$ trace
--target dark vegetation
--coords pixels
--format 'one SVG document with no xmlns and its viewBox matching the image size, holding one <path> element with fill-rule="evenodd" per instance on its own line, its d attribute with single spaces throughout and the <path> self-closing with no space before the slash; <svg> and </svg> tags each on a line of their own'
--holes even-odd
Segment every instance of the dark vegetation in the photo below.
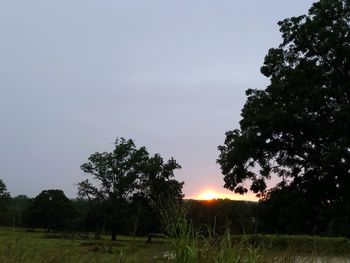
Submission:
<svg viewBox="0 0 350 263">
<path fill-rule="evenodd" d="M 115 149 L 111 152 L 95 153 L 90 156 L 87 162 L 80 167 L 86 174 L 91 175 L 95 182 L 95 184 L 91 182 L 87 179 L 79 184 L 78 189 L 79 197 L 89 203 L 90 216 L 95 215 L 95 222 L 96 228 L 95 233 L 97 239 L 102 229 L 107 228 L 111 231 L 111 239 L 115 241 L 117 232 L 125 231 L 131 227 L 133 235 L 143 232 L 157 231 L 162 204 L 179 203 L 183 197 L 182 190 L 183 183 L 174 179 L 174 170 L 182 167 L 172 158 L 165 163 L 163 159 L 158 153 L 152 156 L 147 152 L 146 147 L 137 148 L 132 140 L 128 140 L 121 138 L 115 141 Z M 148 227 L 142 225 L 141 218 L 143 222 L 148 222 Z"/>
<path fill-rule="evenodd" d="M 181 168 L 179 164 L 172 158 L 165 162 L 159 154 L 150 155 L 145 147 L 137 148 L 131 139 L 118 138 L 115 142 L 115 149 L 111 152 L 95 153 L 90 156 L 87 162 L 82 165 L 81 169 L 88 175 L 92 176 L 93 181 L 85 180 L 78 184 L 78 199 L 69 200 L 61 190 L 44 190 L 39 195 L 32 199 L 25 196 L 19 196 L 11 198 L 6 189 L 6 185 L 0 179 L 0 203 L 1 207 L 0 224 L 8 226 L 46 229 L 47 232 L 54 231 L 62 231 L 69 232 L 73 235 L 83 236 L 90 232 L 94 232 L 95 240 L 100 238 L 101 233 L 111 233 L 111 240 L 116 240 L 117 233 L 127 235 L 137 236 L 161 232 L 161 213 L 164 207 L 182 203 L 182 189 L 183 183 L 174 179 L 174 170 Z"/>
<path fill-rule="evenodd" d="M 208 235 L 208 231 L 215 235 L 222 235 L 228 230 L 234 235 L 278 234 L 313 235 L 308 228 L 303 229 L 308 211 L 308 207 L 298 206 L 298 199 L 289 199 L 283 191 L 283 196 L 277 195 L 271 199 L 255 202 L 224 200 L 201 201 L 197 200 L 183 200 L 177 203 L 176 207 L 182 207 L 186 212 L 186 218 L 190 220 L 195 228 L 203 235 Z M 26 228 L 30 231 L 37 231 L 41 229 L 47 232 L 61 233 L 65 237 L 90 238 L 99 239 L 101 234 L 111 234 L 110 219 L 104 215 L 98 209 L 104 209 L 102 204 L 100 208 L 87 199 L 79 199 L 69 200 L 61 190 L 45 190 L 33 199 L 22 195 L 15 197 L 11 197 L 6 193 L 1 200 L 1 225 L 11 227 L 21 227 Z M 171 206 L 161 205 L 157 208 L 151 203 L 138 199 L 132 199 L 125 203 L 124 210 L 118 210 L 120 223 L 116 225 L 117 233 L 121 235 L 136 236 L 145 236 L 156 233 L 155 237 L 164 234 L 165 227 L 162 212 L 175 209 Z M 350 225 L 344 218 L 334 219 L 332 213 L 327 214 L 320 214 L 327 223 L 326 231 L 316 233 L 321 236 L 335 237 L 340 236 L 348 237 Z"/>
<path fill-rule="evenodd" d="M 70 201 L 61 190 L 45 190 L 33 199 L 25 196 L 10 197 L 4 182 L 0 179 L 0 225 L 27 228 L 32 231 L 40 229 L 86 240 L 91 232 L 97 241 L 104 234 L 109 234 L 112 241 L 117 240 L 117 235 L 142 236 L 151 234 L 157 237 L 166 236 L 178 262 L 198 262 L 206 258 L 221 262 L 229 262 L 234 257 L 239 262 L 258 262 L 256 248 L 262 245 L 267 249 L 283 250 L 287 249 L 294 252 L 343 253 L 349 250 L 350 220 L 350 0 L 321 0 L 314 4 L 307 15 L 286 19 L 278 23 L 284 40 L 279 47 L 270 49 L 260 72 L 271 80 L 266 90 L 247 90 L 247 101 L 243 109 L 240 128 L 227 132 L 224 144 L 219 147 L 220 155 L 217 161 L 224 175 L 225 187 L 237 193 L 244 194 L 250 190 L 260 197 L 259 203 L 222 200 L 203 201 L 183 200 L 182 188 L 184 183 L 174 179 L 174 171 L 181 168 L 174 158 L 166 161 L 158 154 L 151 155 L 145 147 L 136 147 L 133 141 L 122 138 L 116 139 L 113 151 L 92 154 L 81 168 L 89 178 L 78 184 L 78 198 Z M 240 249 L 232 250 L 233 245 L 243 243 L 247 244 L 242 251 L 253 260 L 241 261 Z M 279 184 L 268 190 L 266 182 L 273 177 L 279 179 Z M 284 233 L 293 236 L 279 236 Z M 333 239 L 327 237 L 343 237 Z"/>
<path fill-rule="evenodd" d="M 250 90 L 246 92 L 248 99 L 242 111 L 241 128 L 226 132 L 225 145 L 219 146 L 220 154 L 218 162 L 224 175 L 225 187 L 237 193 L 245 194 L 248 189 L 258 194 L 262 199 L 262 230 L 268 232 L 293 234 L 298 233 L 314 234 L 349 235 L 350 197 L 350 25 L 350 2 L 346 0 L 322 0 L 312 5 L 308 15 L 289 18 L 279 22 L 283 40 L 279 47 L 270 49 L 261 68 L 262 74 L 271 80 L 268 88 L 261 90 Z M 279 183 L 272 189 L 267 189 L 266 180 L 279 177 Z"/>
</svg>

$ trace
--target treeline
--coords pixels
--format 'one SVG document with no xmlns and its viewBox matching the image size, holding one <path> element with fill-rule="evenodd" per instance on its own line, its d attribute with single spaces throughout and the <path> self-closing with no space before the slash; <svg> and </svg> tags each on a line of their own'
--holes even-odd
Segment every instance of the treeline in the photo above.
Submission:
<svg viewBox="0 0 350 263">
<path fill-rule="evenodd" d="M 80 198 L 76 199 L 68 199 L 62 190 L 52 189 L 43 191 L 34 198 L 30 198 L 24 195 L 20 195 L 15 197 L 6 196 L 6 200 L 2 199 L 1 219 L 0 224 L 4 226 L 13 227 L 23 227 L 29 230 L 42 229 L 48 232 L 65 232 L 75 235 L 86 236 L 88 232 L 93 233 L 95 238 L 99 238 L 99 234 L 111 234 L 112 227 L 116 227 L 117 234 L 139 236 L 143 236 L 153 233 L 162 233 L 165 228 L 162 213 L 174 213 L 176 209 L 180 209 L 184 210 L 191 221 L 198 229 L 203 229 L 203 235 L 208 234 L 204 232 L 211 228 L 212 233 L 221 234 L 230 229 L 231 233 L 238 234 L 249 234 L 257 232 L 257 213 L 258 203 L 252 202 L 226 200 L 213 200 L 209 201 L 189 200 L 183 200 L 175 204 L 165 204 L 158 207 L 153 206 L 144 200 L 138 199 L 129 200 L 124 206 L 123 210 L 119 210 L 118 224 L 111 226 L 110 214 L 108 212 L 109 207 L 100 207 L 90 202 L 89 200 Z"/>
<path fill-rule="evenodd" d="M 129 200 L 124 206 L 123 210 L 119 210 L 118 224 L 115 226 L 118 234 L 138 236 L 143 236 L 152 233 L 161 233 L 164 229 L 164 221 L 161 213 L 174 213 L 176 209 L 182 209 L 197 228 L 204 231 L 211 229 L 213 233 L 222 234 L 228 229 L 235 234 L 250 234 L 256 232 L 257 228 L 256 220 L 258 203 L 253 202 L 222 200 L 201 201 L 197 200 L 183 200 L 175 204 L 165 204 L 158 207 L 153 206 L 144 200 L 138 199 Z M 97 239 L 101 233 L 110 235 L 112 227 L 108 207 L 98 206 L 86 199 L 79 198 L 71 200 L 67 198 L 62 190 L 52 189 L 43 191 L 34 198 L 29 198 L 23 194 L 12 198 L 6 193 L 6 200 L 2 199 L 1 219 L 0 225 L 11 227 L 21 227 L 28 228 L 28 230 L 41 229 L 48 232 L 64 231 L 73 235 L 85 235 L 89 232 L 94 234 Z"/>
<path fill-rule="evenodd" d="M 225 200 L 199 201 L 190 200 L 184 202 L 188 212 L 189 217 L 197 227 L 206 226 L 217 234 L 221 234 L 228 230 L 233 234 L 277 234 L 300 235 L 339 236 L 350 237 L 350 203 L 348 199 L 338 203 L 325 203 L 323 207 L 315 205 L 316 200 L 311 198 L 307 198 L 304 193 L 286 188 L 280 188 L 276 187 L 269 192 L 269 194 L 258 202 L 252 202 Z"/>
<path fill-rule="evenodd" d="M 337 199 L 323 200 L 323 196 L 317 195 L 318 188 L 309 191 L 281 183 L 264 194 L 258 203 L 226 200 L 199 201 L 191 200 L 183 200 L 183 182 L 176 181 L 174 172 L 182 167 L 172 158 L 166 161 L 158 154 L 151 155 L 145 147 L 136 147 L 133 141 L 118 137 L 115 142 L 113 151 L 92 154 L 80 167 L 89 178 L 78 184 L 78 197 L 74 200 L 68 199 L 62 190 L 52 189 L 43 191 L 32 199 L 22 195 L 15 197 L 10 197 L 5 184 L 0 178 L 0 224 L 8 226 L 44 229 L 48 232 L 53 231 L 63 231 L 75 235 L 85 236 L 90 232 L 94 233 L 94 237 L 98 239 L 102 233 L 109 233 L 112 240 L 116 240 L 116 234 L 139 236 L 154 233 L 161 233 L 167 223 L 164 216 L 171 214 L 176 216 L 176 210 L 180 207 L 198 229 L 203 229 L 203 236 L 209 230 L 213 233 L 221 234 L 228 230 L 234 234 L 250 234 L 261 233 L 284 234 L 300 234 L 338 236 L 349 236 L 350 218 L 350 194 L 344 194 Z"/>
<path fill-rule="evenodd" d="M 182 168 L 173 157 L 166 161 L 158 154 L 151 155 L 144 146 L 138 148 L 131 139 L 116 138 L 113 151 L 109 152 L 96 152 L 90 155 L 87 161 L 81 165 L 81 169 L 90 179 L 84 180 L 78 184 L 78 200 L 69 200 L 61 190 L 44 190 L 37 196 L 30 200 L 24 196 L 11 198 L 7 192 L 5 184 L 1 181 L 0 188 L 2 208 L 1 212 L 2 224 L 10 225 L 23 226 L 30 228 L 43 228 L 48 231 L 57 230 L 69 231 L 73 233 L 87 233 L 93 231 L 97 240 L 103 232 L 109 232 L 112 240 L 116 240 L 116 234 L 142 235 L 152 232 L 159 232 L 161 213 L 164 207 L 178 204 L 182 201 L 183 195 L 182 191 L 183 183 L 178 181 L 174 178 L 174 171 Z"/>
<path fill-rule="evenodd" d="M 123 210 L 119 210 L 120 215 L 116 226 L 111 226 L 110 214 L 106 213 L 108 208 L 103 205 L 100 207 L 92 205 L 88 200 L 81 199 L 68 199 L 62 190 L 52 189 L 43 191 L 34 198 L 30 198 L 24 195 L 13 197 L 7 196 L 6 200 L 1 198 L 0 223 L 3 226 L 28 228 L 29 231 L 40 229 L 47 232 L 65 232 L 70 235 L 85 236 L 89 233 L 94 233 L 94 238 L 99 238 L 99 234 L 111 234 L 111 227 L 116 227 L 118 234 L 139 236 L 143 236 L 153 232 L 159 232 L 161 227 L 161 222 L 155 207 L 139 200 L 130 200 Z"/>
<path fill-rule="evenodd" d="M 349 208 L 336 206 L 315 210 L 316 208 L 302 200 L 295 192 L 275 191 L 269 197 L 259 202 L 235 201 L 226 199 L 222 200 L 201 201 L 197 200 L 183 200 L 175 205 L 156 207 L 140 199 L 129 200 L 123 210 L 119 210 L 118 224 L 114 226 L 118 234 L 137 236 L 143 236 L 153 233 L 162 233 L 164 229 L 164 221 L 161 213 L 167 213 L 169 209 L 183 209 L 190 220 L 197 229 L 202 230 L 203 236 L 209 233 L 221 235 L 228 230 L 233 234 L 302 234 L 328 236 L 342 236 L 349 237 Z M 11 227 L 23 227 L 32 230 L 39 228 L 45 231 L 61 231 L 74 235 L 86 237 L 88 233 L 92 233 L 96 239 L 101 234 L 110 234 L 112 227 L 108 207 L 101 207 L 95 206 L 88 200 L 80 198 L 71 200 L 66 197 L 62 190 L 45 190 L 34 198 L 29 198 L 24 195 L 10 197 L 6 190 L 0 194 L 0 225 Z"/>
<path fill-rule="evenodd" d="M 228 230 L 233 234 L 253 234 L 258 231 L 257 227 L 258 207 L 259 206 L 257 202 L 240 201 L 236 201 L 228 199 L 219 199 L 215 200 L 185 200 L 183 206 L 184 206 L 189 218 L 197 229 L 203 229 L 202 234 L 205 235 L 207 230 L 209 230 L 211 234 L 223 234 Z"/>
</svg>

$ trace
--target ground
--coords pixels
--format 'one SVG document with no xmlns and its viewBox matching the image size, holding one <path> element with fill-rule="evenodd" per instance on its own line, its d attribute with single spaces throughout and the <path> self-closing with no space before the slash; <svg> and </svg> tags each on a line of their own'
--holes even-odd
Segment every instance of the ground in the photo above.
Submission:
<svg viewBox="0 0 350 263">
<path fill-rule="evenodd" d="M 133 237 L 119 236 L 117 241 L 111 242 L 109 236 L 102 236 L 102 239 L 97 241 L 90 238 L 84 239 L 73 239 L 68 235 L 53 233 L 46 233 L 41 230 L 29 233 L 26 229 L 12 228 L 0 228 L 0 263 L 38 263 L 42 262 L 57 263 L 61 262 L 68 263 L 92 262 L 137 263 L 154 263 L 167 262 L 182 263 L 191 261 L 174 261 L 174 253 L 169 252 L 169 247 L 174 240 L 155 239 L 152 243 L 147 243 L 147 237 Z M 302 236 L 253 235 L 255 236 L 231 236 L 230 239 L 234 244 L 232 248 L 228 250 L 220 245 L 216 247 L 210 245 L 205 246 L 201 245 L 199 251 L 201 255 L 190 262 L 213 263 L 208 255 L 216 255 L 216 258 L 221 258 L 220 263 L 235 262 L 251 263 L 290 262 L 350 263 L 350 241 L 345 238 L 333 238 Z M 190 248 L 180 240 L 178 245 L 183 246 L 183 252 L 187 252 Z M 240 261 L 234 261 L 232 256 L 240 257 Z M 251 244 L 258 244 L 256 247 Z"/>
<path fill-rule="evenodd" d="M 93 240 L 76 240 L 63 238 L 59 238 L 60 235 L 50 234 L 39 232 L 27 232 L 23 229 L 0 228 L 0 262 L 63 262 L 67 263 L 72 262 L 76 263 L 81 262 L 102 262 L 133 263 L 142 262 L 146 263 L 151 262 L 162 262 L 161 257 L 166 250 L 166 245 L 164 241 L 156 240 L 151 243 L 147 243 L 145 238 L 136 238 L 120 236 L 116 242 L 109 241 L 107 236 L 103 236 L 101 240 L 97 241 Z"/>
</svg>

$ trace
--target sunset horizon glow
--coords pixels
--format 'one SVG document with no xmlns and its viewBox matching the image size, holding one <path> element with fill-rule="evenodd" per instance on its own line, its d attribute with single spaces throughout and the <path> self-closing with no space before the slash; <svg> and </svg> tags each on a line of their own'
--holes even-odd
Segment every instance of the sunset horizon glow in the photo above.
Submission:
<svg viewBox="0 0 350 263">
<path fill-rule="evenodd" d="M 239 201 L 239 200 L 244 201 L 258 201 L 258 198 L 253 194 L 247 194 L 243 195 L 232 193 L 221 193 L 211 189 L 207 189 L 202 191 L 198 194 L 191 197 L 192 196 L 187 197 L 187 199 L 202 200 L 211 201 L 209 200 L 222 199 L 227 199 Z"/>
</svg>

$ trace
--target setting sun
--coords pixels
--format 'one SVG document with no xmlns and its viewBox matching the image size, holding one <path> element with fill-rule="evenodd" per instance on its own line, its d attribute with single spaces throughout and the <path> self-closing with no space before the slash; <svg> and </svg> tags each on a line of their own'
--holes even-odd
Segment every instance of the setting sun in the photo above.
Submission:
<svg viewBox="0 0 350 263">
<path fill-rule="evenodd" d="M 216 199 L 228 199 L 232 200 L 251 201 L 258 201 L 258 199 L 254 194 L 250 193 L 243 196 L 238 194 L 228 192 L 227 190 L 225 193 L 224 189 L 222 192 L 213 190 L 202 190 L 201 192 L 196 195 L 189 197 L 189 199 L 202 200 L 206 200 L 208 201 Z"/>
<path fill-rule="evenodd" d="M 219 198 L 219 194 L 213 191 L 206 191 L 202 192 L 202 193 L 198 195 L 198 199 L 204 200 L 208 200 L 217 199 Z"/>
</svg>

